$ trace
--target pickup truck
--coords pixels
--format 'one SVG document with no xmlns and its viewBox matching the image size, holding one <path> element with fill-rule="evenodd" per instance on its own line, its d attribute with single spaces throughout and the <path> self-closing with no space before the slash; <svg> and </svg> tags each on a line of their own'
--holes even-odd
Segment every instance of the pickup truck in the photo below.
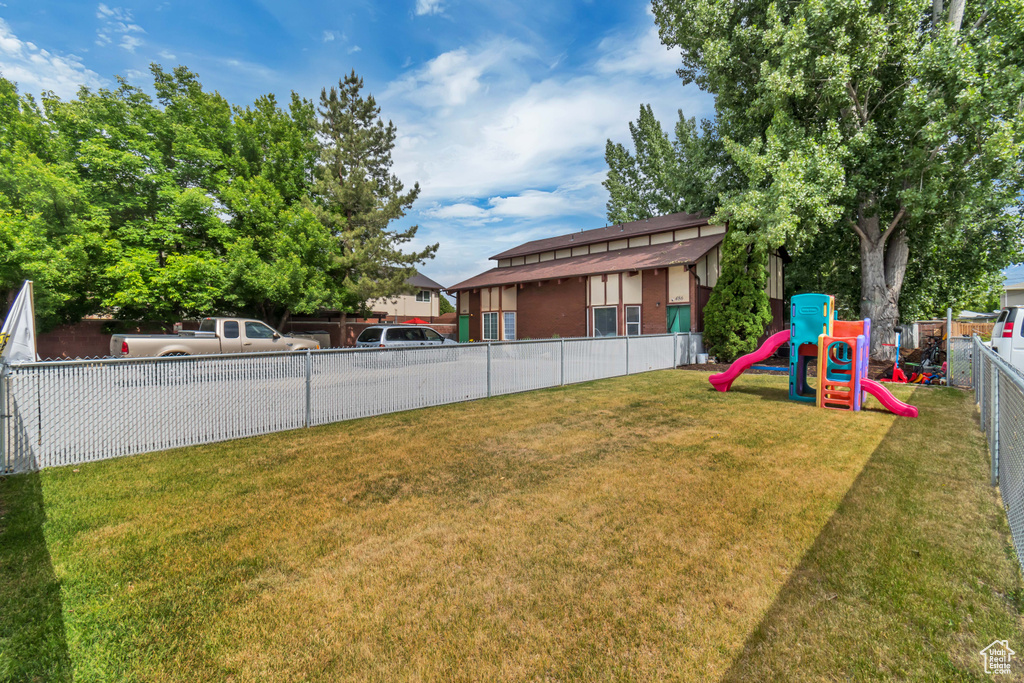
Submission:
<svg viewBox="0 0 1024 683">
<path fill-rule="evenodd" d="M 175 335 L 148 335 L 118 334 L 112 335 L 110 343 L 110 356 L 117 358 L 173 356 L 282 351 L 294 351 L 320 348 L 315 340 L 284 336 L 259 320 L 221 317 L 203 318 L 198 331 L 182 331 Z"/>
</svg>

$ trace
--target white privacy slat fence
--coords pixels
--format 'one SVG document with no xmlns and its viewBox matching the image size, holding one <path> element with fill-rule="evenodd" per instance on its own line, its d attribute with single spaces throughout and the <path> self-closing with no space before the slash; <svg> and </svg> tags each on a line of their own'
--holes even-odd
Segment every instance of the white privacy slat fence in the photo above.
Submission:
<svg viewBox="0 0 1024 683">
<path fill-rule="evenodd" d="M 700 334 L 544 340 L 389 349 L 348 349 L 305 352 L 38 363 L 11 366 L 0 381 L 0 403 L 3 407 L 0 472 L 8 474 L 263 434 L 388 413 L 692 364 L 701 346 Z"/>
</svg>

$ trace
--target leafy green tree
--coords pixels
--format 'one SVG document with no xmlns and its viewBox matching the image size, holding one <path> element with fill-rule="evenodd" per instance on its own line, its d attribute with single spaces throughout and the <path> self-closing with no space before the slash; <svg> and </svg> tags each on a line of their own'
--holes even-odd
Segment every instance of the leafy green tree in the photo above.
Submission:
<svg viewBox="0 0 1024 683">
<path fill-rule="evenodd" d="M 225 148 L 213 141 L 228 130 L 229 105 L 219 95 L 203 93 L 194 75 L 181 67 L 169 75 L 154 67 L 157 94 L 165 108 L 160 110 L 146 93 L 120 79 L 116 89 L 93 92 L 83 88 L 76 99 L 66 102 L 50 95 L 44 99 L 47 115 L 76 170 L 89 204 L 106 217 L 106 238 L 97 289 L 102 307 L 114 310 L 127 319 L 176 320 L 206 315 L 222 306 L 224 288 L 223 227 L 215 197 L 227 177 L 224 168 Z"/>
<path fill-rule="evenodd" d="M 681 110 L 675 128 L 675 138 L 671 141 L 655 117 L 650 105 L 641 105 L 638 121 L 629 123 L 634 152 L 630 152 L 624 145 L 607 140 L 605 158 L 610 170 L 603 184 L 609 192 L 610 198 L 607 204 L 608 220 L 614 223 L 628 222 L 665 214 L 680 212 L 710 215 L 717 206 L 720 193 L 731 182 L 735 182 L 735 173 L 731 171 L 720 139 L 713 124 L 706 120 L 701 121 L 699 131 L 695 118 L 686 119 Z"/>
<path fill-rule="evenodd" d="M 455 313 L 456 311 L 454 305 L 443 295 L 439 295 L 439 314 L 442 315 L 449 313 Z"/>
<path fill-rule="evenodd" d="M 334 259 L 342 290 L 341 309 L 350 311 L 363 310 L 367 301 L 407 291 L 405 280 L 415 272 L 415 266 L 435 254 L 438 244 L 429 246 L 421 251 L 404 252 L 400 249 L 414 238 L 417 230 L 415 226 L 402 230 L 391 227 L 392 222 L 403 217 L 419 194 L 418 182 L 409 192 L 391 170 L 396 128 L 390 121 L 385 125 L 372 95 L 362 96 L 363 81 L 353 72 L 334 87 L 322 90 L 320 99 L 318 132 L 322 143 L 308 208 L 337 240 L 340 248 Z"/>
<path fill-rule="evenodd" d="M 681 78 L 714 93 L 726 150 L 748 179 L 743 190 L 726 198 L 719 212 L 744 229 L 757 228 L 771 244 L 791 243 L 797 253 L 814 242 L 816 236 L 838 225 L 852 233 L 858 244 L 861 315 L 873 318 L 873 351 L 880 356 L 900 315 L 900 301 L 910 264 L 968 237 L 979 214 L 989 234 L 982 245 L 1013 243 L 1021 227 L 1008 210 L 1020 196 L 1023 125 L 1018 106 L 1024 93 L 1024 30 L 1019 3 L 989 0 L 946 12 L 939 1 L 888 0 L 867 6 L 854 0 L 836 0 L 826 5 L 810 0 L 782 4 L 760 1 L 721 4 L 712 0 L 654 0 L 654 10 L 663 42 L 682 49 Z M 974 244 L 967 254 L 957 256 L 969 272 L 991 272 L 1008 256 Z"/>
<path fill-rule="evenodd" d="M 721 361 L 730 362 L 739 356 L 754 350 L 758 339 L 771 319 L 771 310 L 765 290 L 768 272 L 768 249 L 765 241 L 737 230 L 730 230 L 722 244 L 721 273 L 704 310 L 704 341 L 710 351 Z"/>
<path fill-rule="evenodd" d="M 342 273 L 336 267 L 341 255 L 339 243 L 310 209 L 311 178 L 317 155 L 315 110 L 311 101 L 303 99 L 293 93 L 288 111 L 283 110 L 272 95 L 259 98 L 252 107 L 235 109 L 234 154 L 229 161 L 233 179 L 220 195 L 228 212 L 230 233 L 226 240 L 227 300 L 236 310 L 259 317 L 280 328 L 294 314 L 314 314 L 323 309 L 343 307 Z"/>
<path fill-rule="evenodd" d="M 19 96 L 15 84 L 0 77 L 0 297 L 8 303 L 27 278 L 35 282 L 37 319 L 42 329 L 79 318 L 94 309 L 98 302 L 93 297 L 99 260 L 103 250 L 105 216 L 88 202 L 73 167 L 62 155 L 37 104 L 30 96 Z"/>
<path fill-rule="evenodd" d="M 702 121 L 700 133 L 695 119 L 686 119 L 681 110 L 675 128 L 675 139 L 670 141 L 648 105 L 642 105 L 638 122 L 629 124 L 635 154 L 631 154 L 623 145 L 607 141 L 606 152 L 609 173 L 604 185 L 609 190 L 608 217 L 611 222 L 627 222 L 680 211 L 710 216 L 717 209 L 722 194 L 740 186 L 742 178 L 728 157 L 713 125 L 707 120 Z M 763 332 L 764 324 L 770 321 L 770 308 L 764 288 L 765 276 L 754 267 L 758 256 L 767 250 L 750 244 L 747 234 L 739 234 L 733 239 L 747 245 L 749 249 L 733 244 L 722 250 L 723 275 L 704 310 L 705 339 L 711 351 L 721 357 L 734 357 L 753 345 Z M 756 290 L 755 282 L 761 282 L 761 291 Z M 769 311 L 767 319 L 760 315 L 762 311 Z"/>
</svg>

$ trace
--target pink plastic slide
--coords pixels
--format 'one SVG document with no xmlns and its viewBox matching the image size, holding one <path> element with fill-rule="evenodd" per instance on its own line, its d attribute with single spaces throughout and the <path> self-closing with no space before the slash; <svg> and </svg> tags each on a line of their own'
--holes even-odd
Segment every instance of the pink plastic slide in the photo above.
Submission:
<svg viewBox="0 0 1024 683">
<path fill-rule="evenodd" d="M 918 409 L 901 401 L 896 398 L 882 385 L 872 380 L 866 379 L 861 379 L 860 383 L 861 389 L 872 395 L 887 409 L 896 415 L 908 417 L 918 417 Z"/>
<path fill-rule="evenodd" d="M 725 372 L 713 375 L 708 379 L 717 391 L 725 392 L 729 390 L 733 381 L 741 374 L 754 364 L 765 360 L 772 356 L 779 347 L 790 339 L 790 330 L 786 329 L 771 336 L 756 351 L 738 358 Z"/>
</svg>

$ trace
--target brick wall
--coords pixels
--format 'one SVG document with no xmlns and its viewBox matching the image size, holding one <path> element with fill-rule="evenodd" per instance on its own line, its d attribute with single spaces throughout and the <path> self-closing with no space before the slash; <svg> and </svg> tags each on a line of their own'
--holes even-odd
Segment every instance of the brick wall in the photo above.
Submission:
<svg viewBox="0 0 1024 683">
<path fill-rule="evenodd" d="M 50 331 L 37 335 L 37 352 L 41 359 L 67 359 L 105 357 L 109 355 L 109 349 L 111 330 L 116 329 L 118 333 L 143 334 L 162 334 L 171 332 L 171 326 L 158 323 L 124 323 L 112 320 L 88 319 L 75 323 L 62 325 Z M 197 323 L 190 328 L 195 329 Z"/>
<path fill-rule="evenodd" d="M 664 269 L 643 271 L 642 288 L 641 333 L 645 335 L 654 334 L 665 334 L 667 330 L 667 313 L 666 308 L 668 285 L 667 281 L 668 271 Z"/>
<path fill-rule="evenodd" d="M 544 282 L 540 287 L 535 283 L 530 283 L 518 291 L 517 300 L 518 338 L 543 339 L 557 335 L 561 337 L 580 337 L 587 336 L 586 318 L 586 279 L 571 278 L 559 284 L 554 280 Z M 478 298 L 476 311 L 480 311 Z"/>
</svg>

